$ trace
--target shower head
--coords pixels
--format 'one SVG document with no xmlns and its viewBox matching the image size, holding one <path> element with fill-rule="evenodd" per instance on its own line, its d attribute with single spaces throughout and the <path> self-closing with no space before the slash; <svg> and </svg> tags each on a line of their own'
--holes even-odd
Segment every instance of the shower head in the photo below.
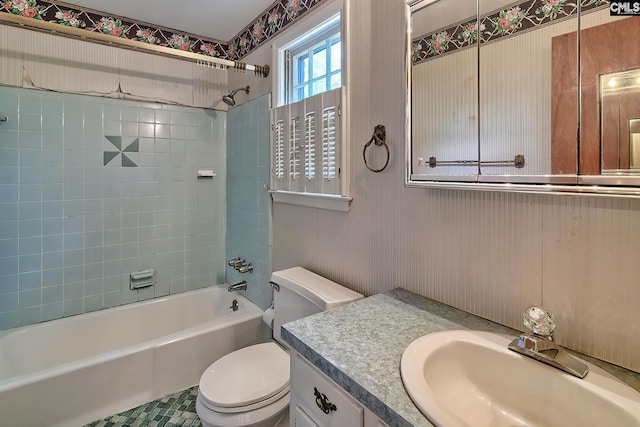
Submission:
<svg viewBox="0 0 640 427">
<path fill-rule="evenodd" d="M 222 97 L 222 99 L 226 104 L 230 106 L 234 106 L 235 104 L 235 100 L 234 98 L 238 91 L 245 91 L 248 95 L 250 91 L 250 86 L 247 86 L 243 88 L 238 88 L 234 90 L 229 94 Z"/>
</svg>

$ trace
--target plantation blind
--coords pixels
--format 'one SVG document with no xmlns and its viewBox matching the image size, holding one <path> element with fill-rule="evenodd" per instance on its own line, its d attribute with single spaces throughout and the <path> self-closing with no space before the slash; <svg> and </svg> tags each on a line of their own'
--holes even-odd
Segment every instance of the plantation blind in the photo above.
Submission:
<svg viewBox="0 0 640 427">
<path fill-rule="evenodd" d="M 271 138 L 271 190 L 279 191 L 340 195 L 340 163 L 342 119 L 341 108 L 344 89 L 339 88 L 321 93 L 294 103 L 272 109 Z"/>
</svg>

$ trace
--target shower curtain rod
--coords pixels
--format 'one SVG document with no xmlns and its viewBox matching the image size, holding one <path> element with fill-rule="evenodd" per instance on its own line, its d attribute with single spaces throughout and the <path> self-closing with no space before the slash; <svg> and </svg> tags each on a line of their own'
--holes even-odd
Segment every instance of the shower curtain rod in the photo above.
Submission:
<svg viewBox="0 0 640 427">
<path fill-rule="evenodd" d="M 134 40 L 119 38 L 106 34 L 88 31 L 83 29 L 61 25 L 56 23 L 43 21 L 12 14 L 0 12 L 0 23 L 16 26 L 53 34 L 107 45 L 116 46 L 131 50 L 135 50 L 185 60 L 199 64 L 225 69 L 231 68 L 242 71 L 253 71 L 255 75 L 268 78 L 270 69 L 269 65 L 262 66 L 247 64 L 242 62 L 207 56 L 190 52 L 150 44 Z"/>
</svg>

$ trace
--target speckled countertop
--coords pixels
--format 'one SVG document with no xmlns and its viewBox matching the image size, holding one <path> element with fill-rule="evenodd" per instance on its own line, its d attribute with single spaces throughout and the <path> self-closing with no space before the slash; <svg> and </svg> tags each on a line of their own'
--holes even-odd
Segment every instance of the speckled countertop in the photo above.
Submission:
<svg viewBox="0 0 640 427">
<path fill-rule="evenodd" d="M 282 335 L 285 341 L 390 426 L 432 426 L 412 402 L 405 390 L 400 375 L 400 361 L 405 348 L 414 340 L 428 333 L 447 330 L 468 329 L 503 333 L 515 336 L 519 333 L 511 329 L 402 289 L 398 288 L 382 294 L 378 294 L 328 312 L 324 312 L 284 325 Z M 640 375 L 582 355 L 584 359 L 601 367 L 623 380 L 640 391 Z"/>
</svg>

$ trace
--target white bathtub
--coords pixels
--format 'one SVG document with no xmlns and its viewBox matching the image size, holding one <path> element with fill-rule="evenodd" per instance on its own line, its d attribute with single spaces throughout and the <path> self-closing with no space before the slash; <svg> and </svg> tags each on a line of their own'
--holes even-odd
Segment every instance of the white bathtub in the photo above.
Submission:
<svg viewBox="0 0 640 427">
<path fill-rule="evenodd" d="M 125 410 L 197 384 L 202 373 L 212 362 L 236 349 L 264 341 L 265 336 L 259 308 L 239 294 L 227 292 L 226 286 L 216 286 L 157 299 L 5 331 L 0 337 L 0 425 L 9 427 L 18 426 L 78 426 Z M 233 299 L 238 299 L 239 310 L 234 312 L 230 309 Z"/>
</svg>

